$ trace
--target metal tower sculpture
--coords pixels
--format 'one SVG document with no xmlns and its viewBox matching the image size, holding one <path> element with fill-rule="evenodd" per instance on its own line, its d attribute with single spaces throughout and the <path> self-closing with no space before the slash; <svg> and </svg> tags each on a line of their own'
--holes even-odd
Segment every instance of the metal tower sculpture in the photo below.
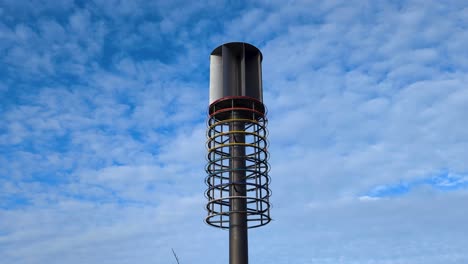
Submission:
<svg viewBox="0 0 468 264">
<path fill-rule="evenodd" d="M 248 43 L 234 42 L 223 44 L 212 51 L 210 58 L 210 99 L 207 135 L 208 161 L 206 183 L 208 187 L 205 193 L 208 200 L 206 207 L 208 214 L 205 220 L 209 225 L 224 229 L 229 229 L 229 264 L 248 264 L 248 229 L 262 226 L 271 222 L 269 198 L 271 194 L 269 187 L 270 179 L 268 175 L 269 170 L 267 146 L 266 109 L 263 103 L 262 80 L 262 55 L 259 49 Z"/>
</svg>

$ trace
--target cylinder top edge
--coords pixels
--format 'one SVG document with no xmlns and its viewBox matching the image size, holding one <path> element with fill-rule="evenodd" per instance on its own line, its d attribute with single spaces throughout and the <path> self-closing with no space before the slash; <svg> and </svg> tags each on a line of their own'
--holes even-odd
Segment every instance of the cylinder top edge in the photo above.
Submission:
<svg viewBox="0 0 468 264">
<path fill-rule="evenodd" d="M 213 50 L 210 55 L 221 55 L 222 53 L 222 47 L 225 46 L 244 46 L 249 49 L 253 50 L 259 54 L 260 56 L 260 60 L 263 61 L 263 55 L 259 48 L 249 43 L 243 42 L 229 42 L 222 44 L 214 49 Z"/>
</svg>

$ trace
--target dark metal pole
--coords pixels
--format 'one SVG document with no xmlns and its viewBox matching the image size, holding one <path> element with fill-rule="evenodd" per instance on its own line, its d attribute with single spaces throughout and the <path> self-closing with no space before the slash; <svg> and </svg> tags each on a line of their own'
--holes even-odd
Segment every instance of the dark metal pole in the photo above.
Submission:
<svg viewBox="0 0 468 264">
<path fill-rule="evenodd" d="M 248 264 L 248 240 L 247 217 L 246 211 L 247 209 L 247 202 L 245 198 L 233 198 L 230 207 L 231 215 L 230 213 L 229 242 L 229 264 Z M 242 145 L 234 145 L 230 147 L 231 160 L 231 164 L 230 182 L 233 183 L 230 187 L 230 196 L 239 196 L 246 197 L 246 191 L 245 178 L 246 174 L 245 169 L 246 164 L 245 157 L 245 146 L 241 144 L 245 142 L 245 135 L 242 133 L 232 133 L 230 137 L 230 143 L 233 144 L 239 143 Z M 230 128 L 230 132 L 239 131 L 244 131 L 246 125 L 241 121 L 236 121 L 231 123 Z M 238 119 L 239 117 L 238 113 L 234 112 L 232 114 L 232 119 Z"/>
</svg>

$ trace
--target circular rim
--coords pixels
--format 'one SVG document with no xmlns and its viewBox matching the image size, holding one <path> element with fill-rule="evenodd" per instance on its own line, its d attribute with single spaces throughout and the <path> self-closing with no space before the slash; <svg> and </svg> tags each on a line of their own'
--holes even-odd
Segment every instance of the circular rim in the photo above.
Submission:
<svg viewBox="0 0 468 264">
<path fill-rule="evenodd" d="M 259 48 L 249 43 L 243 42 L 229 42 L 222 44 L 217 47 L 211 51 L 210 55 L 220 55 L 222 52 L 222 47 L 225 46 L 238 46 L 243 45 L 244 47 L 260 54 L 260 58 L 262 62 L 263 60 L 263 55 Z"/>
</svg>

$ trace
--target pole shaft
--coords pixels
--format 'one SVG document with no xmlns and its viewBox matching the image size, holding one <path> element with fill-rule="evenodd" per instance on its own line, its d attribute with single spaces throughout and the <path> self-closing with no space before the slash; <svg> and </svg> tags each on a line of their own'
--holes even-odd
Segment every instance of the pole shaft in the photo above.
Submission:
<svg viewBox="0 0 468 264">
<path fill-rule="evenodd" d="M 229 235 L 229 264 L 248 264 L 248 240 L 247 217 L 246 211 L 247 209 L 246 198 L 233 198 L 230 204 Z M 231 165 L 230 182 L 232 183 L 230 187 L 230 196 L 239 196 L 246 197 L 246 191 L 245 178 L 246 174 L 245 169 L 246 164 L 245 157 L 245 146 L 241 145 L 234 145 L 230 147 L 231 161 Z M 241 133 L 232 133 L 230 137 L 230 143 L 245 143 L 245 134 Z M 230 126 L 230 131 L 244 131 L 246 125 L 241 121 L 233 121 Z M 234 112 L 232 114 L 232 119 L 238 119 L 239 117 L 238 113 Z"/>
</svg>

